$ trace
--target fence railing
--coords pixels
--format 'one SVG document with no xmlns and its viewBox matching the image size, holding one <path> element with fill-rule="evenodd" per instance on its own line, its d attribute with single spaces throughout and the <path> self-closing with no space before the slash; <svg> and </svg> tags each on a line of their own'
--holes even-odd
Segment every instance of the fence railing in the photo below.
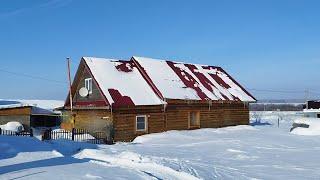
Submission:
<svg viewBox="0 0 320 180">
<path fill-rule="evenodd" d="M 113 144 L 113 142 L 111 138 L 107 136 L 105 132 L 91 132 L 85 129 L 77 129 L 73 128 L 72 131 L 62 130 L 61 129 L 57 130 L 53 130 L 49 129 L 50 130 L 45 130 L 42 136 L 42 140 L 56 140 L 61 139 L 70 140 L 78 142 L 85 142 L 95 144 Z M 33 130 L 18 132 L 6 130 L 0 128 L 0 135 L 9 136 L 18 136 L 33 137 Z"/>
<path fill-rule="evenodd" d="M 5 130 L 0 128 L 0 135 L 11 136 L 26 136 L 33 137 L 33 130 L 31 129 L 28 131 L 17 132 L 8 130 Z"/>
<path fill-rule="evenodd" d="M 85 129 L 77 129 L 73 128 L 72 131 L 62 130 L 61 129 L 57 130 L 46 130 L 43 135 L 42 138 L 42 140 L 56 140 L 61 139 L 70 140 L 78 142 L 85 142 L 95 144 L 112 144 L 112 142 L 107 140 L 106 133 L 102 132 L 91 132 Z"/>
</svg>

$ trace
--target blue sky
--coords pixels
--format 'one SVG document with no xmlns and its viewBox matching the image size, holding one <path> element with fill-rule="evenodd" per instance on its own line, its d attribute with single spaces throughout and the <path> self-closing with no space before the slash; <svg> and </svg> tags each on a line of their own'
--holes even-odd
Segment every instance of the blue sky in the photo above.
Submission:
<svg viewBox="0 0 320 180">
<path fill-rule="evenodd" d="M 261 91 L 250 90 L 258 99 L 271 98 L 304 98 L 304 90 L 309 88 L 311 97 L 320 97 L 320 20 L 320 1 L 287 0 L 235 1 L 187 1 L 161 0 L 110 1 L 32 0 L 28 1 L 14 0 L 1 1 L 0 12 L 0 59 L 1 98 L 48 99 L 60 99 L 64 100 L 67 94 L 67 85 L 62 82 L 67 80 L 65 58 L 69 56 L 72 60 L 72 72 L 74 73 L 82 56 L 90 56 L 127 59 L 133 55 L 176 60 L 221 66 L 238 80 L 241 84 L 250 89 L 256 89 Z M 6 71 L 35 76 L 53 80 L 58 82 L 37 79 L 5 72 Z M 285 92 L 268 92 L 269 90 L 283 91 Z"/>
</svg>

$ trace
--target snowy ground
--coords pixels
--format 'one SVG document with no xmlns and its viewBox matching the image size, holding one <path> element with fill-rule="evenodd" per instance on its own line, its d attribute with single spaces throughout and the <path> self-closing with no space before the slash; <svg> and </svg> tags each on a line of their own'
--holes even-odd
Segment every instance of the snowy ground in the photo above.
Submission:
<svg viewBox="0 0 320 180">
<path fill-rule="evenodd" d="M 120 143 L 111 146 L 105 145 L 93 145 L 82 143 L 75 143 L 67 141 L 57 141 L 50 143 L 42 142 L 35 139 L 19 137 L 8 137 L 0 136 L 0 179 L 320 179 L 320 136 L 302 136 L 289 133 L 292 120 L 301 114 L 293 112 L 277 113 L 279 112 L 265 112 L 260 115 L 252 115 L 261 119 L 260 123 L 252 123 L 256 126 L 239 126 L 216 129 L 204 129 L 189 131 L 171 131 L 164 133 L 146 135 L 139 137 L 132 143 Z M 277 127 L 277 121 L 280 116 L 280 128 Z"/>
</svg>

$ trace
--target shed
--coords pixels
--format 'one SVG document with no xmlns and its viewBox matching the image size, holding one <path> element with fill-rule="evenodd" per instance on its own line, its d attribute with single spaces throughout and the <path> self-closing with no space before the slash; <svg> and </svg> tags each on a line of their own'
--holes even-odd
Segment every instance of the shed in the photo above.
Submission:
<svg viewBox="0 0 320 180">
<path fill-rule="evenodd" d="M 307 117 L 320 118 L 320 101 L 312 100 L 314 101 L 307 101 L 306 104 L 305 109 L 303 111 L 305 116 Z"/>
<path fill-rule="evenodd" d="M 54 111 L 54 107 L 55 108 L 59 106 L 63 106 L 63 102 L 62 104 L 61 101 L 49 100 L 0 100 L 0 124 L 5 124 L 14 121 L 19 122 L 23 125 L 26 130 L 28 130 L 32 127 L 51 127 L 60 125 L 60 119 L 61 112 Z"/>
</svg>

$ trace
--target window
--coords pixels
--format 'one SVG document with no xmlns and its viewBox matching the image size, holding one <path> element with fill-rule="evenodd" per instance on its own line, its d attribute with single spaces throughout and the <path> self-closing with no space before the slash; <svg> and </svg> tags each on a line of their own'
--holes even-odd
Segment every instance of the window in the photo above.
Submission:
<svg viewBox="0 0 320 180">
<path fill-rule="evenodd" d="M 92 94 L 92 78 L 88 78 L 86 79 L 85 80 L 85 88 L 88 90 L 89 94 Z"/>
<path fill-rule="evenodd" d="M 136 131 L 146 131 L 147 129 L 147 116 L 145 115 L 139 115 L 141 116 L 136 116 Z"/>
<path fill-rule="evenodd" d="M 199 127 L 200 125 L 200 113 L 198 112 L 190 112 L 189 115 L 189 126 L 192 127 Z"/>
</svg>

